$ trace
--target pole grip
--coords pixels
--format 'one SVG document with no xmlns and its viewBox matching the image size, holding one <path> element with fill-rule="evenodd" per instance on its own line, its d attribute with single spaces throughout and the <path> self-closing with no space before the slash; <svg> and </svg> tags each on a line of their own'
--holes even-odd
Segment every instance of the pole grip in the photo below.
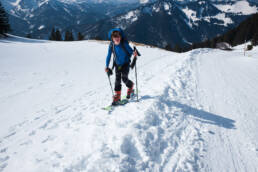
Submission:
<svg viewBox="0 0 258 172">
<path fill-rule="evenodd" d="M 136 51 L 138 56 L 142 56 L 141 55 L 137 48 L 134 46 L 134 51 Z"/>
<path fill-rule="evenodd" d="M 137 57 L 135 56 L 130 66 L 132 70 L 134 67 L 135 67 L 137 59 Z M 136 51 L 138 56 L 142 56 L 141 55 L 135 46 L 134 47 L 134 51 Z"/>
</svg>

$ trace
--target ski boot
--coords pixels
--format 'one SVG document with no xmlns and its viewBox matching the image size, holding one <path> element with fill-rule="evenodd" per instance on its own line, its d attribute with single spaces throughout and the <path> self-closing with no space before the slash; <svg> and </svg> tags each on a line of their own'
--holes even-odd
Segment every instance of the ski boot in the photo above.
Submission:
<svg viewBox="0 0 258 172">
<path fill-rule="evenodd" d="M 121 91 L 115 91 L 115 97 L 114 95 L 112 105 L 114 105 L 114 106 L 119 104 L 119 103 L 121 100 Z"/>
<path fill-rule="evenodd" d="M 131 88 L 128 88 L 127 93 L 127 94 L 126 98 L 129 99 L 135 94 L 134 92 L 133 85 L 134 87 L 134 83 Z"/>
</svg>

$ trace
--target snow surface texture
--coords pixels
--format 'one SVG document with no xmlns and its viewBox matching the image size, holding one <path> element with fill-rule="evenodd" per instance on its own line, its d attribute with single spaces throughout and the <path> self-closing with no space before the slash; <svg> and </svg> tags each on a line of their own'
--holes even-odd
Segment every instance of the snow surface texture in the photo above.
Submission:
<svg viewBox="0 0 258 172">
<path fill-rule="evenodd" d="M 220 10 L 226 12 L 237 13 L 241 13 L 245 15 L 248 15 L 253 14 L 257 12 L 257 7 L 253 6 L 249 6 L 251 5 L 246 1 L 235 1 L 237 2 L 231 5 L 214 5 Z"/>
<path fill-rule="evenodd" d="M 204 20 L 208 22 L 210 22 L 211 19 L 216 19 L 220 21 L 222 23 L 217 23 L 215 24 L 227 26 L 233 23 L 232 19 L 227 15 L 229 13 L 246 15 L 250 15 L 255 13 L 258 12 L 258 10 L 256 6 L 251 6 L 249 2 L 245 1 L 235 1 L 234 3 L 226 5 L 224 4 L 214 4 L 214 5 L 217 9 L 221 11 L 221 13 L 219 13 L 213 16 L 197 16 L 197 11 L 194 11 L 192 10 L 187 7 L 182 9 L 182 10 L 188 18 L 189 20 L 188 24 L 191 28 L 194 25 L 198 25 L 197 21 Z M 200 1 L 199 4 L 205 4 L 205 2 L 204 1 Z"/>
<path fill-rule="evenodd" d="M 139 102 L 132 101 L 127 105 L 115 108 L 111 113 L 100 109 L 111 102 L 111 93 L 104 69 L 108 43 L 93 41 L 60 42 L 40 41 L 17 38 L 11 38 L 7 40 L 0 40 L 0 107 L 1 111 L 0 120 L 0 172 L 17 172 L 48 172 L 62 171 L 66 172 L 83 171 L 211 171 L 258 171 L 258 86 L 258 47 L 243 56 L 243 46 L 237 47 L 231 52 L 207 49 L 198 49 L 187 53 L 179 54 L 149 47 L 137 46 L 142 55 L 138 60 Z M 130 71 L 130 78 L 134 80 L 134 71 Z M 123 95 L 127 91 L 123 84 Z"/>
</svg>

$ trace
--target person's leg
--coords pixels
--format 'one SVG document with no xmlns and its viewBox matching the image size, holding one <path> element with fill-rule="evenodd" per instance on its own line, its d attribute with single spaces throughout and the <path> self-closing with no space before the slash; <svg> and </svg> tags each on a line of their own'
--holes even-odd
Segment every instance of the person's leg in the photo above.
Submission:
<svg viewBox="0 0 258 172">
<path fill-rule="evenodd" d="M 113 103 L 114 105 L 119 101 L 121 100 L 121 73 L 122 75 L 121 70 L 117 69 L 119 68 L 117 66 L 115 69 L 116 76 L 115 83 L 115 94 L 113 98 Z"/>
<path fill-rule="evenodd" d="M 133 82 L 132 81 L 128 79 L 129 69 L 129 64 L 125 64 L 127 65 L 124 65 L 121 72 L 122 74 L 122 79 L 125 84 L 128 88 L 132 88 L 133 84 Z"/>
<path fill-rule="evenodd" d="M 126 85 L 128 89 L 127 92 L 127 99 L 129 99 L 134 92 L 133 87 L 134 83 L 130 80 L 128 78 L 129 70 L 129 66 L 130 68 L 129 64 L 127 65 L 125 65 L 122 72 L 122 79 L 123 81 Z"/>
<path fill-rule="evenodd" d="M 122 73 L 121 70 L 117 69 L 119 68 L 117 66 L 115 69 L 116 76 L 115 81 L 115 91 L 121 91 L 121 77 Z"/>
</svg>

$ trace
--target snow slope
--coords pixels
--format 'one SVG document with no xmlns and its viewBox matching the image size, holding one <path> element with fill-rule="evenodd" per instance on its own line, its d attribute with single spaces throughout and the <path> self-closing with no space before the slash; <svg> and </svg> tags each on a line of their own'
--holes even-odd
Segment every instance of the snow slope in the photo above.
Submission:
<svg viewBox="0 0 258 172">
<path fill-rule="evenodd" d="M 61 42 L 39 41 L 14 37 L 7 40 L 0 40 L 0 107 L 1 111 L 0 120 L 0 171 L 8 172 L 17 171 L 25 172 L 72 171 L 251 171 L 258 171 L 258 97 L 258 47 L 243 56 L 243 46 L 236 47 L 234 51 L 230 52 L 207 49 L 198 49 L 187 53 L 179 54 L 144 46 L 138 46 L 142 56 L 138 59 L 139 103 L 134 100 L 122 107 L 117 107 L 111 114 L 100 109 L 111 102 L 111 93 L 107 78 L 104 72 L 105 58 L 109 43 L 92 41 L 70 42 Z M 134 81 L 134 74 L 132 70 L 129 77 Z M 126 91 L 123 86 L 123 95 Z"/>
</svg>

